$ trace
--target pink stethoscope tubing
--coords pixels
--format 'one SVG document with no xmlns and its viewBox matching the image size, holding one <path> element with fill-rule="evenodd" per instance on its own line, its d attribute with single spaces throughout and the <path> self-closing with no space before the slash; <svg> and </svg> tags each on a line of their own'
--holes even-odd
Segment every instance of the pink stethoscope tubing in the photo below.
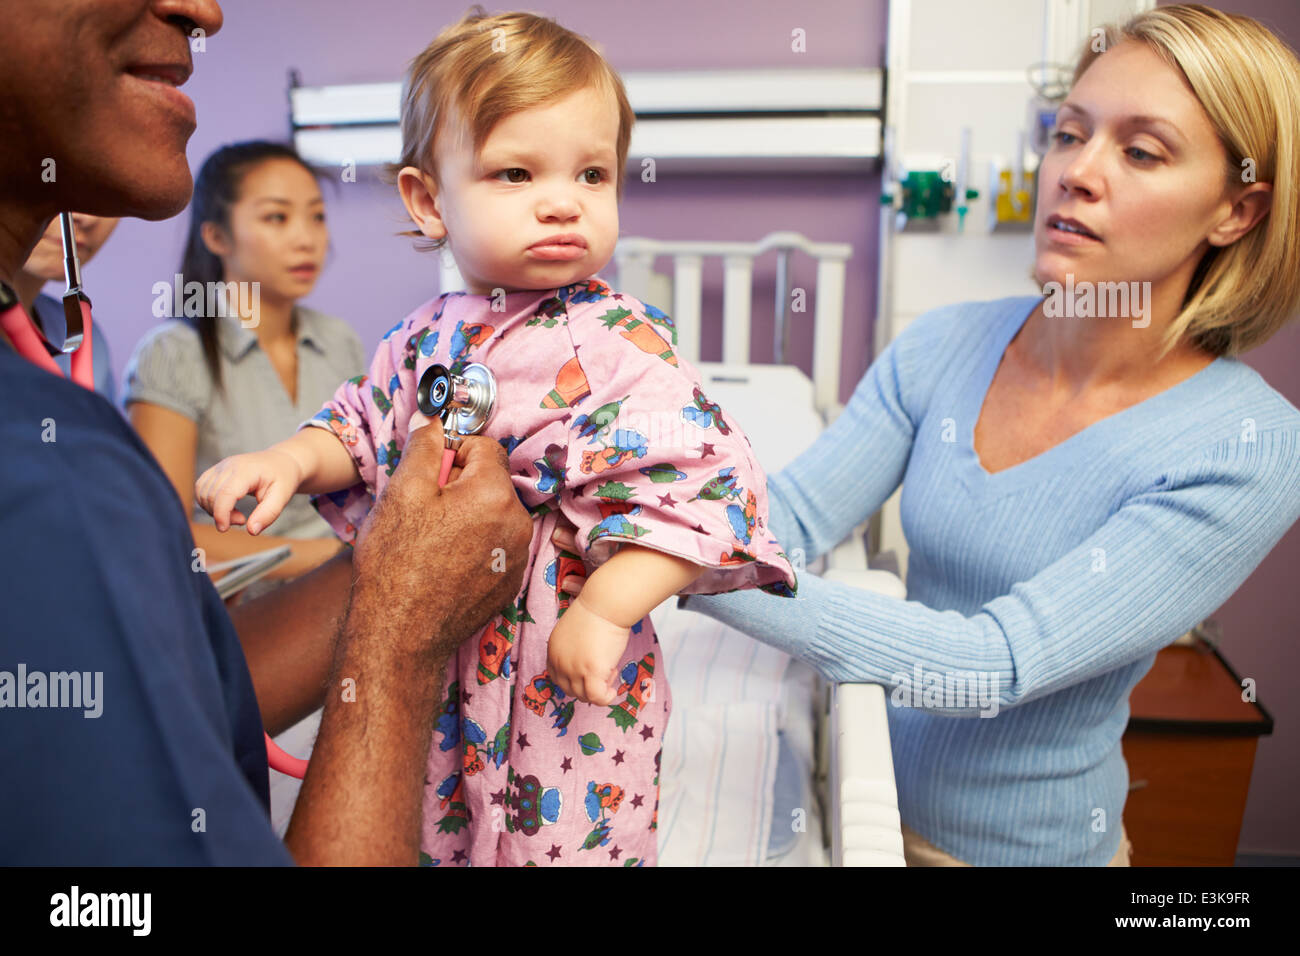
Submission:
<svg viewBox="0 0 1300 956">
<path fill-rule="evenodd" d="M 45 345 L 45 341 L 20 303 L 0 313 L 0 326 L 8 336 L 21 356 L 47 371 L 62 377 L 64 372 L 55 362 Z M 90 303 L 83 298 L 79 303 L 83 322 L 83 338 L 81 344 L 71 355 L 71 379 L 78 384 L 92 390 L 94 386 L 91 313 Z"/>
<path fill-rule="evenodd" d="M 289 754 L 279 747 L 269 735 L 265 735 L 269 766 L 279 772 L 300 779 L 304 779 L 309 761 Z M 445 486 L 456 456 L 456 449 L 447 447 L 443 453 L 439 475 L 439 487 Z"/>
</svg>

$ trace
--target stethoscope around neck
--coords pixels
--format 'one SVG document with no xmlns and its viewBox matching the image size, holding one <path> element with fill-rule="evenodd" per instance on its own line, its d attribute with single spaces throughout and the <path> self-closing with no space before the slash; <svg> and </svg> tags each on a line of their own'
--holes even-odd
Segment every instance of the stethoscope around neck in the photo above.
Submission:
<svg viewBox="0 0 1300 956">
<path fill-rule="evenodd" d="M 52 357 L 61 353 L 71 353 L 71 380 L 93 391 L 94 385 L 91 303 L 83 290 L 71 213 L 60 213 L 65 273 L 67 288 L 63 296 L 63 304 L 66 326 L 66 335 L 61 347 L 53 346 L 28 314 L 15 290 L 0 280 L 0 326 L 13 344 L 18 354 L 47 371 L 63 377 L 63 372 Z"/>
</svg>

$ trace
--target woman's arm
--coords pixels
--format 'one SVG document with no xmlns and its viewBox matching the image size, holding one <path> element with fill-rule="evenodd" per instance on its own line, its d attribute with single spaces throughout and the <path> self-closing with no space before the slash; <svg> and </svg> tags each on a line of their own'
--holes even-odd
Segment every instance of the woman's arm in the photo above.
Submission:
<svg viewBox="0 0 1300 956">
<path fill-rule="evenodd" d="M 130 421 L 142 440 L 153 454 L 179 496 L 187 519 L 192 513 L 194 504 L 195 458 L 197 453 L 198 427 L 195 421 L 173 410 L 148 402 L 134 402 L 129 405 Z M 273 536 L 251 536 L 241 527 L 232 528 L 227 532 L 220 532 L 213 525 L 189 520 L 196 546 L 202 550 L 209 565 L 284 545 L 291 546 L 291 557 L 266 575 L 270 578 L 285 579 L 298 577 L 337 554 L 343 545 L 336 538 L 296 539 Z"/>
<path fill-rule="evenodd" d="M 1295 433 L 1279 429 L 1259 432 L 1254 443 L 1228 441 L 1189 466 L 1167 473 L 1167 483 L 1131 497 L 1104 525 L 1070 552 L 969 617 L 805 576 L 796 600 L 778 599 L 759 592 L 690 597 L 687 607 L 721 620 L 808 662 L 831 681 L 867 681 L 893 687 L 913 678 L 915 670 L 954 678 L 974 672 L 998 686 L 998 706 L 1010 707 L 1084 681 L 1158 651 L 1220 607 L 1245 580 L 1300 515 L 1300 444 Z M 974 717 L 980 708 L 936 711 Z"/>
<path fill-rule="evenodd" d="M 797 551 L 802 551 L 803 563 L 810 563 L 835 546 L 882 505 L 903 480 L 920 416 L 915 395 L 906 394 L 902 382 L 908 375 L 914 352 L 912 340 L 930 329 L 928 315 L 919 318 L 877 357 L 858 384 L 843 412 L 797 459 L 768 479 L 770 530 L 798 566 Z M 930 361 L 938 361 L 930 347 Z"/>
</svg>

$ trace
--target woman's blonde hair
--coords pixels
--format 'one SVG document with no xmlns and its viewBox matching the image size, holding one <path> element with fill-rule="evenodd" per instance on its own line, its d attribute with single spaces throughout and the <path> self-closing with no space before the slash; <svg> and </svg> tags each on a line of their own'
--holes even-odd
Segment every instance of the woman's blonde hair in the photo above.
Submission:
<svg viewBox="0 0 1300 956">
<path fill-rule="evenodd" d="M 473 150 L 479 151 L 496 125 L 510 115 L 546 104 L 589 87 L 615 98 L 619 119 L 616 147 L 616 196 L 621 201 L 626 161 L 635 117 L 620 77 L 588 40 L 557 24 L 554 20 L 522 11 L 490 15 L 477 4 L 459 21 L 443 30 L 408 66 L 401 95 L 402 154 L 399 161 L 386 167 L 387 179 L 393 183 L 403 166 L 417 167 L 442 187 L 434 157 L 436 146 L 444 136 L 468 133 Z M 446 239 L 426 243 L 426 248 L 441 248 Z M 422 238 L 417 230 L 402 234 Z"/>
<path fill-rule="evenodd" d="M 1165 6 L 1136 15 L 1122 26 L 1106 25 L 1103 37 L 1090 37 L 1073 75 L 1075 84 L 1100 54 L 1125 40 L 1142 42 L 1183 75 L 1210 120 L 1228 157 L 1224 177 L 1229 186 L 1256 181 L 1273 185 L 1271 210 L 1245 234 L 1229 246 L 1208 248 L 1195 272 L 1180 311 L 1164 335 L 1162 358 L 1184 337 L 1217 356 L 1233 356 L 1264 343 L 1300 311 L 1300 200 L 1296 190 L 1300 175 L 1300 63 L 1291 49 L 1255 20 L 1194 4 Z"/>
</svg>

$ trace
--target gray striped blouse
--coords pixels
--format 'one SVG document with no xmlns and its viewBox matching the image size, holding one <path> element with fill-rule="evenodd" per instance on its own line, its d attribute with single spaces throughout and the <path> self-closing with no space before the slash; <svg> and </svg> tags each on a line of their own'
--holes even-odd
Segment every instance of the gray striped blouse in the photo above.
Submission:
<svg viewBox="0 0 1300 956">
<path fill-rule="evenodd" d="M 172 319 L 149 331 L 137 346 L 125 371 L 122 403 L 147 402 L 173 410 L 198 423 L 198 440 L 195 477 L 228 455 L 260 450 L 294 435 L 300 423 L 316 414 L 344 380 L 367 370 L 366 355 L 357 333 L 343 320 L 299 305 L 296 309 L 298 373 L 297 402 L 291 400 L 267 355 L 261 350 L 255 333 L 230 316 L 218 320 L 222 388 L 216 389 L 204 359 L 200 336 L 188 323 Z M 329 537 L 334 532 L 316 513 L 306 495 L 295 495 L 265 533 L 295 538 Z M 211 523 L 213 519 L 195 503 L 192 520 Z M 247 515 L 257 502 L 249 495 L 238 506 Z"/>
</svg>

